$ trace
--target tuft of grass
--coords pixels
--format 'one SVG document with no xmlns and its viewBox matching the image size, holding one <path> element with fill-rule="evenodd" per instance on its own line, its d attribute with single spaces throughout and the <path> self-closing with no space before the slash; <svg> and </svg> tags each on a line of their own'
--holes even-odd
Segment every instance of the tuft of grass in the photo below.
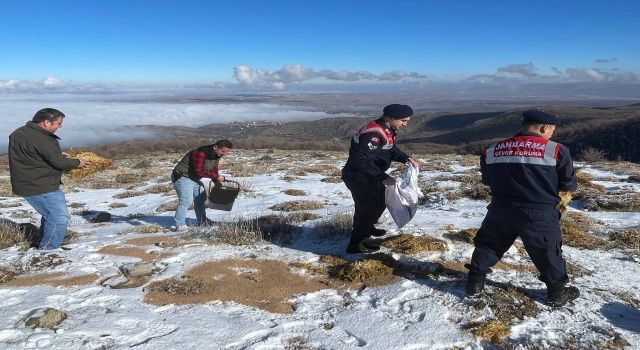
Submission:
<svg viewBox="0 0 640 350">
<path fill-rule="evenodd" d="M 301 222 L 312 220 L 314 220 L 320 218 L 321 216 L 317 214 L 309 212 L 302 211 L 300 212 L 294 212 L 287 216 L 287 221 L 292 223 Z"/>
<path fill-rule="evenodd" d="M 456 231 L 452 230 L 452 232 L 448 232 L 444 234 L 445 237 L 454 241 L 458 241 L 467 243 L 472 244 L 474 243 L 474 239 L 477 233 L 478 228 L 469 228 L 465 229 Z"/>
<path fill-rule="evenodd" d="M 113 198 L 120 199 L 128 198 L 133 197 L 145 195 L 145 192 L 139 191 L 127 191 L 113 195 Z"/>
<path fill-rule="evenodd" d="M 583 199 L 595 198 L 606 193 L 606 187 L 593 183 L 589 174 L 583 171 L 579 170 L 576 173 L 577 186 L 577 190 L 572 194 L 573 198 L 578 199 Z"/>
<path fill-rule="evenodd" d="M 119 208 L 128 207 L 128 204 L 120 202 L 114 202 L 109 204 L 109 208 L 116 209 L 114 208 Z"/>
<path fill-rule="evenodd" d="M 282 211 L 287 212 L 294 211 L 313 210 L 320 209 L 324 207 L 323 203 L 318 201 L 304 200 L 297 200 L 295 201 L 290 201 L 277 204 L 271 207 L 272 210 L 277 211 Z"/>
<path fill-rule="evenodd" d="M 241 245 L 250 245 L 264 242 L 264 238 L 263 233 L 258 224 L 258 220 L 246 220 L 239 218 L 231 221 L 222 222 L 202 230 L 207 240 L 240 246 Z"/>
<path fill-rule="evenodd" d="M 148 224 L 144 225 L 141 225 L 133 227 L 125 231 L 125 233 L 159 233 L 164 232 L 167 230 L 165 228 L 157 224 Z"/>
<path fill-rule="evenodd" d="M 636 226 L 637 227 L 630 227 L 619 230 L 611 233 L 609 238 L 612 243 L 617 247 L 622 249 L 629 250 L 636 255 L 640 256 L 640 227 Z"/>
<path fill-rule="evenodd" d="M 145 190 L 146 193 L 157 194 L 162 193 L 166 193 L 172 191 L 173 191 L 174 187 L 171 183 L 168 183 L 164 184 L 157 184 L 150 187 Z"/>
<path fill-rule="evenodd" d="M 392 251 L 405 254 L 416 254 L 431 251 L 438 251 L 443 252 L 447 250 L 447 247 L 445 242 L 441 240 L 427 236 L 415 236 L 407 234 L 403 234 L 390 237 L 383 240 L 381 245 L 392 250 Z"/>
<path fill-rule="evenodd" d="M 609 193 L 605 195 L 601 195 L 597 197 L 589 198 L 585 199 L 585 206 L 586 210 L 599 211 L 635 212 L 640 210 L 640 193 L 623 191 L 618 191 Z"/>
<path fill-rule="evenodd" d="M 24 229 L 17 225 L 0 222 L 0 249 L 4 249 L 16 245 L 22 248 L 20 250 L 24 250 L 29 249 L 30 243 L 26 236 Z"/>
<path fill-rule="evenodd" d="M 149 292 L 159 292 L 174 295 L 191 296 L 200 294 L 203 290 L 205 286 L 204 282 L 198 279 L 187 278 L 172 278 L 152 283 L 145 289 Z"/>
<path fill-rule="evenodd" d="M 341 177 L 339 176 L 329 176 L 331 177 L 326 177 L 320 180 L 321 182 L 330 183 L 342 183 L 343 181 Z"/>
<path fill-rule="evenodd" d="M 364 259 L 342 265 L 337 268 L 336 275 L 340 279 L 351 282 L 370 283 L 378 281 L 381 278 L 387 278 L 393 276 L 395 266 L 391 267 L 380 260 L 374 259 Z"/>
<path fill-rule="evenodd" d="M 287 350 L 317 350 L 317 348 L 309 344 L 308 345 L 307 339 L 301 336 L 294 336 L 296 337 L 289 338 L 285 340 L 283 340 L 284 349 Z"/>
<path fill-rule="evenodd" d="M 305 196 L 307 195 L 305 191 L 304 190 L 296 189 L 288 189 L 284 191 L 282 191 L 286 194 L 292 196 Z"/>
<path fill-rule="evenodd" d="M 140 174 L 134 173 L 117 173 L 115 177 L 115 181 L 120 184 L 130 184 L 139 182 L 141 178 Z"/>
<path fill-rule="evenodd" d="M 341 212 L 328 216 L 313 228 L 314 234 L 317 238 L 324 240 L 341 240 L 349 237 L 351 231 L 353 226 L 353 214 L 350 212 Z"/>
<path fill-rule="evenodd" d="M 483 184 L 479 183 L 472 183 L 474 184 L 464 185 L 461 189 L 461 195 L 465 197 L 470 199 L 487 201 L 487 202 L 491 200 L 491 196 L 489 187 Z"/>
<path fill-rule="evenodd" d="M 595 225 L 595 221 L 583 214 L 578 212 L 567 212 L 563 214 L 560 224 L 563 236 L 563 241 L 566 245 L 576 247 L 588 249 L 593 249 L 604 248 L 606 243 L 604 240 L 593 236 L 589 233 Z"/>
<path fill-rule="evenodd" d="M 494 344 L 498 344 L 502 342 L 502 340 L 510 335 L 510 331 L 509 327 L 500 321 L 490 320 L 491 321 L 480 322 L 468 324 L 464 328 L 471 331 L 476 337 L 484 339 L 489 342 Z"/>
</svg>

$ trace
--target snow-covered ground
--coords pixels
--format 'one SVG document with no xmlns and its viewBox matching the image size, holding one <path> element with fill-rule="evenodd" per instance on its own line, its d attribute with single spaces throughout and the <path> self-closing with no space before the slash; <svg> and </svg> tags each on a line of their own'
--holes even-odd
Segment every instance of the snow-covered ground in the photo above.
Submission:
<svg viewBox="0 0 640 350">
<path fill-rule="evenodd" d="M 275 313 L 229 300 L 215 300 L 204 303 L 153 305 L 144 301 L 151 282 L 182 276 L 192 268 L 210 261 L 251 259 L 317 263 L 321 255 L 336 255 L 352 260 L 363 257 L 345 255 L 346 239 L 321 239 L 314 231 L 333 216 L 353 210 L 349 192 L 342 183 L 320 181 L 334 176 L 344 162 L 344 154 L 321 152 L 295 152 L 235 151 L 221 162 L 222 173 L 252 188 L 240 195 L 231 212 L 208 210 L 208 218 L 215 222 L 232 222 L 280 213 L 272 206 L 295 199 L 322 202 L 323 208 L 306 211 L 317 214 L 320 218 L 296 223 L 291 242 L 264 242 L 248 245 L 211 244 L 195 238 L 198 232 L 178 233 L 162 230 L 145 234 L 141 228 L 154 224 L 167 228 L 173 224 L 173 211 L 158 211 L 159 206 L 176 200 L 174 190 L 144 192 L 155 185 L 167 184 L 172 165 L 182 155 L 171 155 L 155 161 L 151 167 L 138 169 L 128 168 L 136 160 L 117 161 L 113 174 L 152 171 L 160 175 L 118 188 L 97 189 L 82 182 L 68 182 L 64 187 L 72 218 L 69 229 L 79 233 L 67 246 L 72 249 L 44 252 L 32 249 L 24 251 L 15 246 L 0 250 L 0 268 L 20 273 L 15 281 L 45 273 L 62 282 L 49 284 L 44 281 L 20 285 L 0 284 L 0 349 L 120 349 L 132 347 L 142 349 L 391 349 L 574 348 L 640 348 L 640 263 L 630 251 L 615 249 L 590 250 L 565 246 L 563 250 L 566 260 L 584 272 L 571 278 L 582 294 L 573 304 L 555 310 L 545 305 L 545 291 L 527 256 L 514 245 L 502 260 L 506 263 L 530 268 L 495 269 L 487 286 L 489 300 L 504 284 L 514 285 L 537 310 L 536 314 L 513 318 L 508 324 L 510 334 L 497 345 L 473 334 L 470 325 L 495 318 L 496 309 L 463 298 L 464 273 L 434 273 L 430 277 L 402 278 L 391 284 L 345 289 L 332 287 L 290 296 L 292 313 Z M 410 255 L 390 252 L 396 260 L 431 267 L 436 262 L 458 267 L 469 260 L 474 246 L 452 238 L 448 233 L 481 226 L 488 202 L 463 198 L 449 200 L 436 194 L 420 207 L 415 218 L 399 231 L 386 212 L 379 227 L 388 230 L 387 237 L 402 233 L 443 239 L 448 250 Z M 131 239 L 159 236 L 178 238 L 181 244 L 137 244 L 144 256 L 157 270 L 149 280 L 134 288 L 118 288 L 119 267 L 142 261 L 140 257 L 109 254 L 107 247 L 132 247 Z M 451 192 L 462 185 L 454 176 L 478 174 L 471 158 L 422 156 L 421 181 Z M 602 222 L 598 229 L 601 236 L 611 230 L 639 225 L 640 212 L 581 212 Z M 0 198 L 1 219 L 38 224 L 39 216 L 19 197 Z M 628 175 L 583 165 L 595 182 L 606 187 L 640 192 L 640 186 L 624 182 Z M 69 316 L 53 330 L 27 327 L 24 321 L 47 308 L 56 308 Z M 92 223 L 79 214 L 81 210 L 107 211 L 113 215 L 109 223 Z M 96 276 L 83 284 L 64 282 L 69 276 Z M 144 194 L 123 198 L 113 198 L 126 189 Z M 293 196 L 283 193 L 289 189 L 303 190 L 306 196 Z M 234 169 L 244 171 L 244 177 L 234 176 Z M 261 273 L 250 269 L 238 273 Z M 308 272 L 293 272 L 310 278 Z M 189 211 L 188 219 L 195 219 L 193 211 Z"/>
</svg>

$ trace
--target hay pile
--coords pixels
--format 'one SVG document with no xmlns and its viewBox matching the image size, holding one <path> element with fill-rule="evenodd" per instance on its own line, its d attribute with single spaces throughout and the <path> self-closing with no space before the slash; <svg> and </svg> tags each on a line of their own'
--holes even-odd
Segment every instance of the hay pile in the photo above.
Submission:
<svg viewBox="0 0 640 350">
<path fill-rule="evenodd" d="M 346 264 L 339 267 L 336 272 L 337 277 L 345 281 L 367 283 L 374 283 L 378 281 L 378 279 L 385 277 L 392 277 L 394 270 L 394 268 L 388 266 L 379 260 L 369 259 L 365 259 Z"/>
<path fill-rule="evenodd" d="M 92 174 L 105 169 L 112 165 L 112 160 L 101 157 L 92 152 L 85 150 L 78 149 L 76 150 L 71 150 L 65 153 L 71 158 L 81 159 L 90 163 L 82 169 L 72 169 L 67 171 L 67 175 L 71 178 L 75 180 L 82 179 Z"/>
<path fill-rule="evenodd" d="M 390 237 L 384 240 L 381 245 L 392 250 L 392 251 L 405 254 L 416 254 L 431 251 L 438 251 L 443 252 L 447 250 L 447 247 L 445 242 L 441 240 L 426 236 L 415 236 L 408 234 L 403 234 Z"/>
<path fill-rule="evenodd" d="M 488 321 L 470 325 L 467 328 L 477 337 L 484 339 L 494 344 L 499 344 L 502 340 L 510 335 L 510 328 L 503 323 L 499 321 Z"/>
</svg>

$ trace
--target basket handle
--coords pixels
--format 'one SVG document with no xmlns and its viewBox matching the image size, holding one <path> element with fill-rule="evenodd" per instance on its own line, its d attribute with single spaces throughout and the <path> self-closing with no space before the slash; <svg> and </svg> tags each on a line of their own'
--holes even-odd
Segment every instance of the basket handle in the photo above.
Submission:
<svg viewBox="0 0 640 350">
<path fill-rule="evenodd" d="M 213 188 L 222 187 L 232 187 L 236 189 L 240 189 L 240 185 L 239 182 L 231 180 L 225 180 L 224 182 L 220 182 L 214 181 L 213 180 L 209 182 L 209 191 Z M 230 186 L 226 185 L 228 184 L 232 186 Z"/>
</svg>

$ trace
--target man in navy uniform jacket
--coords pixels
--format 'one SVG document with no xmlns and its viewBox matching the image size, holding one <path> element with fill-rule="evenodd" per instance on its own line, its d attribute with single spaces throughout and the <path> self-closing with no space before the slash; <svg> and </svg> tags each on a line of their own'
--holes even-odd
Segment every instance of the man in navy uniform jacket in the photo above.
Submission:
<svg viewBox="0 0 640 350">
<path fill-rule="evenodd" d="M 342 171 L 342 178 L 353 197 L 355 208 L 351 238 L 347 248 L 347 253 L 369 253 L 379 250 L 379 246 L 366 238 L 373 236 L 381 236 L 385 234 L 384 230 L 376 229 L 374 225 L 385 210 L 385 186 L 395 185 L 396 179 L 386 174 L 392 161 L 404 163 L 409 162 L 418 168 L 418 163 L 395 145 L 395 138 L 397 130 L 407 125 L 414 112 L 409 105 L 392 104 L 384 107 L 382 117 L 371 121 L 360 129 L 352 138 L 349 153 L 348 159 Z"/>
<path fill-rule="evenodd" d="M 579 296 L 578 288 L 564 286 L 568 281 L 565 261 L 562 256 L 562 236 L 559 221 L 560 215 L 556 207 L 560 200 L 559 192 L 576 191 L 576 180 L 569 149 L 563 145 L 550 140 L 559 121 L 557 116 L 537 110 L 531 110 L 523 113 L 522 129 L 515 136 L 491 145 L 484 150 L 481 157 L 482 182 L 490 187 L 492 198 L 487 214 L 474 240 L 475 247 L 470 264 L 465 265 L 469 270 L 465 292 L 467 296 L 473 296 L 482 292 L 486 275 L 510 247 L 518 236 L 522 239 L 525 248 L 540 274 L 540 278 L 547 286 L 548 304 L 554 306 L 561 306 Z"/>
</svg>

